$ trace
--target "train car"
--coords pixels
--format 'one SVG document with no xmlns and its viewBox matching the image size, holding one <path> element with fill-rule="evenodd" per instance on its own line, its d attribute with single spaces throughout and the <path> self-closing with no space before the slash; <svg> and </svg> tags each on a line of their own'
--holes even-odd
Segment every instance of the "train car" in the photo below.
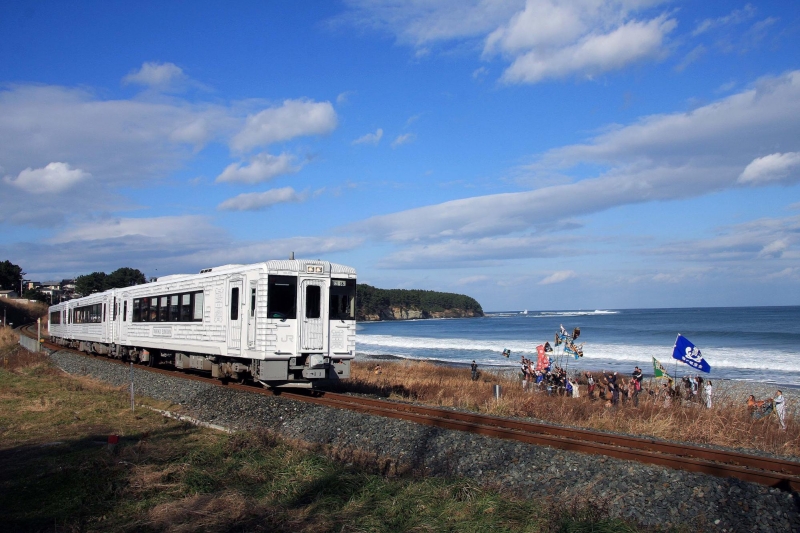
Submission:
<svg viewBox="0 0 800 533">
<path fill-rule="evenodd" d="M 50 335 L 53 342 L 87 351 L 152 365 L 167 363 L 179 368 L 207 371 L 219 379 L 254 380 L 271 387 L 311 387 L 324 381 L 349 378 L 350 364 L 355 355 L 355 319 L 356 273 L 353 268 L 325 261 L 299 260 L 274 260 L 250 265 L 227 265 L 202 270 L 199 274 L 166 276 L 150 283 L 106 291 L 50 307 Z"/>
</svg>

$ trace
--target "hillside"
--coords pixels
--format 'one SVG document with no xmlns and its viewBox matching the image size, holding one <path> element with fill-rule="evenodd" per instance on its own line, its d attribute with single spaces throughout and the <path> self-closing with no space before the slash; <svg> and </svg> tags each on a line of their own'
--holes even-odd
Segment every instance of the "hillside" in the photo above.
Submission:
<svg viewBox="0 0 800 533">
<path fill-rule="evenodd" d="M 465 295 L 424 290 L 386 289 L 379 289 L 366 284 L 357 284 L 357 320 L 362 321 L 392 320 L 430 318 L 483 317 L 483 311 L 481 306 L 475 299 Z"/>
</svg>

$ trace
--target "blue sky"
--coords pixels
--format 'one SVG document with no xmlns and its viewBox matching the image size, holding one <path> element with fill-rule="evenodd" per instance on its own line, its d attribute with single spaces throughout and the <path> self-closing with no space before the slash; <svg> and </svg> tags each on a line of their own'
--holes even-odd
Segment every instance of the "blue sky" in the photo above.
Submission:
<svg viewBox="0 0 800 533">
<path fill-rule="evenodd" d="M 730 3 L 641 0 L 353 1 L 334 2 L 147 3 L 75 2 L 3 3 L 0 12 L 0 253 L 37 279 L 60 278 L 130 266 L 156 276 L 289 256 L 326 259 L 356 267 L 361 281 L 385 288 L 420 288 L 468 293 L 490 310 L 761 305 L 798 305 L 800 294 L 800 5 L 796 2 Z"/>
</svg>

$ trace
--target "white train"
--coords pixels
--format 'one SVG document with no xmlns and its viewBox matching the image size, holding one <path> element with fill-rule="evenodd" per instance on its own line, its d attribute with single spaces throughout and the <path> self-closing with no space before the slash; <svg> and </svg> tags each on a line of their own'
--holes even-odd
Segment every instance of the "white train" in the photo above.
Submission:
<svg viewBox="0 0 800 533">
<path fill-rule="evenodd" d="M 351 361 L 355 355 L 356 272 L 353 268 L 325 261 L 299 260 L 273 260 L 250 265 L 228 265 L 201 270 L 200 274 L 164 276 L 153 282 L 126 288 L 113 289 L 49 307 L 49 334 L 54 342 L 81 350 L 152 365 L 162 362 L 173 364 L 177 368 L 210 371 L 214 378 L 259 381 L 268 386 L 312 387 L 321 381 L 349 378 Z"/>
</svg>

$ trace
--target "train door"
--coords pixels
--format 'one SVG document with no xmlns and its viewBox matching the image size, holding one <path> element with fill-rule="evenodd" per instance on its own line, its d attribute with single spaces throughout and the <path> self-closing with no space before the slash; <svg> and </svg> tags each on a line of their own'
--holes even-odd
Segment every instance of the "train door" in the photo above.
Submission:
<svg viewBox="0 0 800 533">
<path fill-rule="evenodd" d="M 304 279 L 301 284 L 301 320 L 300 324 L 301 350 L 306 351 L 320 351 L 324 349 L 324 329 L 326 306 L 322 305 L 323 297 L 327 291 L 324 281 L 319 279 Z"/>
<path fill-rule="evenodd" d="M 127 294 L 120 294 L 117 303 L 118 308 L 117 319 L 117 325 L 119 333 L 119 340 L 120 344 L 124 344 L 127 342 L 128 326 L 127 315 L 131 300 L 129 299 Z"/>
<path fill-rule="evenodd" d="M 256 311 L 257 303 L 257 281 L 254 280 L 249 282 L 249 292 L 248 290 L 249 303 L 247 309 L 247 318 L 248 324 L 247 343 L 248 349 L 254 349 L 256 344 L 255 340 L 256 336 L 256 323 L 257 315 Z"/>
<path fill-rule="evenodd" d="M 243 286 L 243 280 L 240 278 L 230 280 L 227 298 L 229 311 L 228 316 L 228 339 L 227 346 L 229 355 L 237 355 L 241 349 L 242 325 L 242 304 L 247 300 L 243 296 L 242 292 Z"/>
</svg>

